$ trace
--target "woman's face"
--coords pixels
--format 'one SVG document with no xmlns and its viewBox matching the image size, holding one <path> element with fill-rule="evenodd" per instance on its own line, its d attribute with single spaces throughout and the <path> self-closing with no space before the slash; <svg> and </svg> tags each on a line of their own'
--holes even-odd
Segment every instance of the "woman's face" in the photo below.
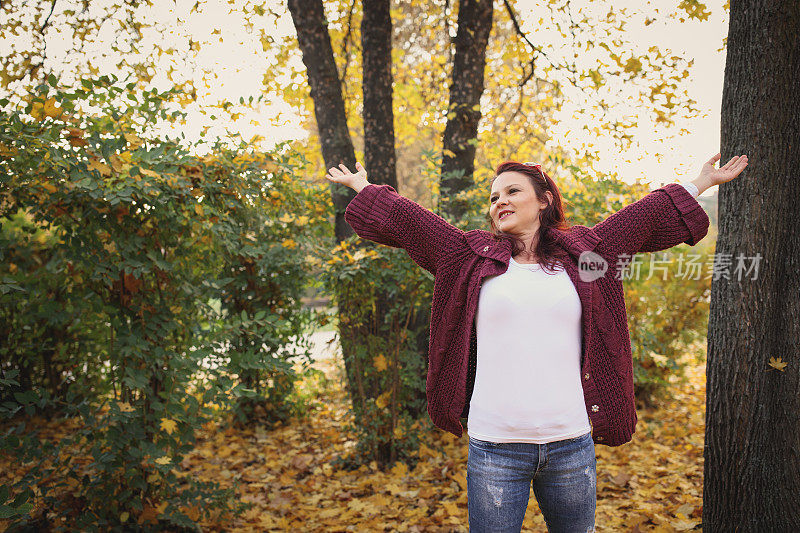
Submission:
<svg viewBox="0 0 800 533">
<path fill-rule="evenodd" d="M 537 230 L 539 226 L 539 212 L 549 204 L 537 199 L 533 186 L 526 175 L 513 171 L 508 171 L 500 174 L 493 180 L 490 195 L 490 216 L 496 228 L 501 231 L 513 234 L 520 234 Z M 547 193 L 549 199 L 551 194 Z"/>
</svg>

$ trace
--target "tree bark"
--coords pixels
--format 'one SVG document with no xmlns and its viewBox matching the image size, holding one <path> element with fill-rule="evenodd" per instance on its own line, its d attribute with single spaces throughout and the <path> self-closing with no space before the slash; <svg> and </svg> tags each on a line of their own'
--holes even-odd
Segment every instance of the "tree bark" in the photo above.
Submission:
<svg viewBox="0 0 800 533">
<path fill-rule="evenodd" d="M 355 154 L 348 128 L 340 81 L 321 0 L 289 0 L 288 5 L 295 27 L 309 82 L 322 153 L 326 168 L 337 167 L 342 164 L 355 171 Z M 354 360 L 351 340 L 357 333 L 357 327 L 351 326 L 350 317 L 356 316 L 359 303 L 348 297 L 348 287 L 340 286 L 335 296 L 339 309 L 340 323 L 339 327 L 348 391 L 352 402 L 357 405 L 364 400 L 359 367 Z M 331 182 L 330 189 L 335 211 L 334 239 L 336 245 L 355 233 L 344 219 L 344 211 L 355 194 L 354 190 Z"/>
<path fill-rule="evenodd" d="M 713 279 L 708 334 L 706 442 L 704 454 L 703 530 L 707 532 L 777 532 L 800 531 L 800 303 L 800 230 L 796 224 L 800 213 L 800 96 L 797 89 L 800 85 L 800 5 L 796 2 L 731 2 L 721 122 L 721 162 L 740 154 L 748 154 L 749 167 L 736 179 L 719 187 L 719 233 L 716 249 L 716 260 L 730 259 L 728 275 Z M 752 266 L 749 258 L 761 256 L 757 271 L 741 276 L 735 270 L 740 253 L 746 258 L 744 267 Z M 769 366 L 770 358 L 779 358 L 788 365 L 781 371 Z"/>
<path fill-rule="evenodd" d="M 363 13 L 361 29 L 363 64 L 363 110 L 365 157 L 365 164 L 370 176 L 370 182 L 386 184 L 398 189 L 397 181 L 393 108 L 393 93 L 391 48 L 392 26 L 389 0 L 376 0 L 363 3 Z"/>
<path fill-rule="evenodd" d="M 366 167 L 374 183 L 388 184 L 398 190 L 396 163 L 393 104 L 392 61 L 391 55 L 392 43 L 392 23 L 390 13 L 390 0 L 371 0 L 362 2 L 363 13 L 361 27 L 363 73 L 362 80 L 363 102 L 364 144 Z M 397 392 L 394 388 L 390 409 L 393 414 L 391 427 L 388 428 L 388 442 L 383 440 L 376 443 L 376 460 L 381 465 L 393 463 L 396 459 L 393 432 L 396 422 Z M 393 306 L 385 287 L 376 287 L 376 310 L 381 310 L 380 319 Z M 395 360 L 392 369 L 396 372 L 399 361 Z M 377 396 L 381 392 L 376 390 L 371 396 Z"/>
<path fill-rule="evenodd" d="M 472 185 L 477 141 L 477 130 L 480 117 L 480 98 L 484 89 L 485 52 L 492 26 L 493 0 L 461 0 L 458 15 L 458 28 L 455 40 L 455 53 L 449 97 L 448 118 L 444 132 L 440 190 L 442 216 L 455 223 L 462 219 L 468 209 L 467 202 L 455 200 L 454 195 Z"/>
<path fill-rule="evenodd" d="M 321 0 L 289 0 L 288 5 L 295 27 L 307 72 L 323 156 L 327 169 L 342 164 L 351 169 L 355 168 L 355 154 L 348 128 L 341 87 Z M 344 213 L 348 204 L 355 194 L 351 189 L 334 183 L 329 184 L 335 210 L 335 225 L 334 232 L 337 243 L 354 234 L 353 230 L 344 219 Z"/>
<path fill-rule="evenodd" d="M 392 26 L 389 0 L 363 2 L 362 33 L 365 161 L 370 183 L 387 184 L 398 190 L 396 164 L 393 105 L 392 58 Z M 350 169 L 355 169 L 355 155 L 348 129 L 340 82 L 320 0 L 289 0 L 289 7 L 296 29 L 308 76 L 325 164 L 330 167 L 343 163 Z M 341 286 L 336 296 L 340 317 L 340 338 L 346 370 L 348 392 L 356 414 L 356 425 L 365 426 L 361 417 L 368 399 L 377 397 L 381 392 L 369 376 L 370 372 L 359 363 L 358 350 L 369 335 L 377 335 L 375 324 L 381 324 L 388 310 L 395 305 L 381 286 L 376 288 L 375 307 L 364 309 L 364 303 L 348 296 L 348 286 Z M 342 216 L 347 205 L 354 195 L 340 192 L 344 187 L 332 183 L 332 193 L 337 214 L 335 235 L 337 242 L 352 235 L 352 230 Z M 372 445 L 374 459 L 383 465 L 390 459 L 392 451 L 391 441 L 381 445 Z M 419 356 L 425 358 L 427 343 Z M 363 246 L 378 246 L 364 241 Z M 348 320 L 355 317 L 364 317 L 359 320 Z"/>
</svg>

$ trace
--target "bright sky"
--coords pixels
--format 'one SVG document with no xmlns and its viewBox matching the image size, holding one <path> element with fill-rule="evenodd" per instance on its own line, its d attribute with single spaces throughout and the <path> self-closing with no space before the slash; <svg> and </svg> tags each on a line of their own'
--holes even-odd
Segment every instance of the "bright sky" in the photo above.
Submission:
<svg viewBox="0 0 800 533">
<path fill-rule="evenodd" d="M 642 53 L 653 45 L 659 46 L 666 55 L 676 54 L 696 61 L 690 70 L 689 93 L 706 116 L 678 123 L 673 130 L 687 129 L 689 134 L 664 141 L 665 133 L 641 117 L 633 133 L 640 144 L 639 149 L 620 154 L 610 139 L 598 138 L 581 130 L 581 124 L 570 117 L 580 101 L 577 96 L 560 111 L 561 125 L 548 129 L 554 142 L 578 150 L 590 141 L 601 156 L 596 165 L 599 171 L 617 171 L 624 181 L 631 182 L 640 177 L 654 188 L 676 179 L 691 180 L 697 175 L 703 163 L 719 150 L 720 111 L 725 55 L 720 49 L 727 31 L 727 18 L 720 0 L 706 2 L 712 14 L 705 22 L 667 20 L 663 9 L 658 17 L 660 21 L 644 27 L 643 17 L 630 16 L 626 28 L 627 38 Z M 268 144 L 301 137 L 305 134 L 291 108 L 280 102 L 270 102 L 254 111 L 238 105 L 239 97 L 260 96 L 265 73 L 269 73 L 269 60 L 262 48 L 259 31 L 246 28 L 239 13 L 232 13 L 226 0 L 211 0 L 204 4 L 201 12 L 189 14 L 196 0 L 175 0 L 142 14 L 148 19 L 160 21 L 163 26 L 161 30 L 148 30 L 139 45 L 141 50 L 149 50 L 156 41 L 181 45 L 187 35 L 203 43 L 195 64 L 186 66 L 181 55 L 161 58 L 179 67 L 180 76 L 195 80 L 199 98 L 197 105 L 190 107 L 186 126 L 181 130 L 189 140 L 197 139 L 204 128 L 211 137 L 237 132 L 245 139 L 261 134 Z M 520 12 L 524 31 L 543 44 L 563 42 L 563 38 L 556 33 L 548 35 L 537 25 L 543 9 L 536 7 L 532 13 Z M 236 122 L 209 119 L 215 111 L 200 112 L 201 107 L 226 100 L 238 103 L 234 109 L 244 112 Z M 103 43 L 113 38 L 110 26 L 107 33 L 95 47 L 86 51 L 93 56 L 102 73 L 118 72 L 117 58 L 105 56 Z M 69 59 L 65 54 L 56 28 L 48 34 L 48 61 L 68 65 Z M 266 31 L 277 39 L 295 30 L 287 12 L 275 26 L 267 27 Z M 645 7 L 639 0 L 617 0 L 614 9 L 625 7 L 632 13 L 639 9 L 652 13 L 655 9 L 649 1 Z M 158 68 L 153 85 L 164 91 L 171 86 L 162 68 Z M 609 3 L 586 1 L 581 9 L 606 13 Z M 636 108 L 622 106 L 623 114 L 636 115 Z M 209 89 L 202 90 L 204 77 L 208 81 Z M 580 56 L 577 61 L 592 61 Z M 261 17 L 265 24 L 271 17 Z M 0 45 L 0 54 L 7 48 Z M 715 187 L 704 194 L 713 194 Z"/>
</svg>

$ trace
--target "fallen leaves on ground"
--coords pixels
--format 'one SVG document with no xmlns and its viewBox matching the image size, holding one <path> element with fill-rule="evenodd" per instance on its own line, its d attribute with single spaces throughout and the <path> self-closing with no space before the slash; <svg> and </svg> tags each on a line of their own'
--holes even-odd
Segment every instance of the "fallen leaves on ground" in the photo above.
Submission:
<svg viewBox="0 0 800 533">
<path fill-rule="evenodd" d="M 225 488 L 239 481 L 238 498 L 255 506 L 230 524 L 203 524 L 203 529 L 247 532 L 278 531 L 359 531 L 440 532 L 467 531 L 467 499 L 466 482 L 467 440 L 436 429 L 421 435 L 420 461 L 413 470 L 400 463 L 383 473 L 374 464 L 349 472 L 336 469 L 328 463 L 352 449 L 354 443 L 343 430 L 349 419 L 341 359 L 320 361 L 315 365 L 333 379 L 334 388 L 320 392 L 320 407 L 310 413 L 309 418 L 267 431 L 257 426 L 243 430 L 219 429 L 210 422 L 199 432 L 197 446 L 180 463 L 183 470 L 202 480 L 219 482 Z M 702 496 L 705 395 L 705 365 L 688 367 L 689 384 L 674 389 L 674 400 L 654 410 L 639 410 L 637 429 L 631 442 L 620 447 L 597 446 L 597 532 L 659 532 L 700 531 Z M 522 531 L 547 532 L 544 521 L 532 492 Z M 172 421 L 164 420 L 161 426 L 170 431 Z M 0 472 L 12 466 L 0 463 Z"/>
</svg>

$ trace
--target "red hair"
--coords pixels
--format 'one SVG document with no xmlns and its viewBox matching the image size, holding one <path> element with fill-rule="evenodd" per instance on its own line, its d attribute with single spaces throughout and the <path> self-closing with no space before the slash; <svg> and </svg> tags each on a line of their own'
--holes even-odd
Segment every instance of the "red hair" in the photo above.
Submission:
<svg viewBox="0 0 800 533">
<path fill-rule="evenodd" d="M 564 213 L 562 197 L 557 187 L 553 181 L 546 173 L 536 166 L 514 161 L 507 161 L 500 164 L 495 170 L 495 178 L 504 172 L 512 171 L 517 172 L 526 176 L 534 189 L 537 199 L 549 203 L 540 213 L 540 227 L 538 231 L 538 240 L 534 252 L 543 268 L 552 270 L 557 259 L 562 260 L 566 259 L 564 251 L 556 245 L 550 231 L 552 229 L 567 231 L 571 228 Z M 509 240 L 512 244 L 512 256 L 526 250 L 526 243 L 518 236 L 501 231 L 497 228 L 487 208 L 486 219 L 490 226 L 492 234 L 499 240 Z M 544 192 L 551 192 L 553 199 L 551 203 Z"/>
</svg>

